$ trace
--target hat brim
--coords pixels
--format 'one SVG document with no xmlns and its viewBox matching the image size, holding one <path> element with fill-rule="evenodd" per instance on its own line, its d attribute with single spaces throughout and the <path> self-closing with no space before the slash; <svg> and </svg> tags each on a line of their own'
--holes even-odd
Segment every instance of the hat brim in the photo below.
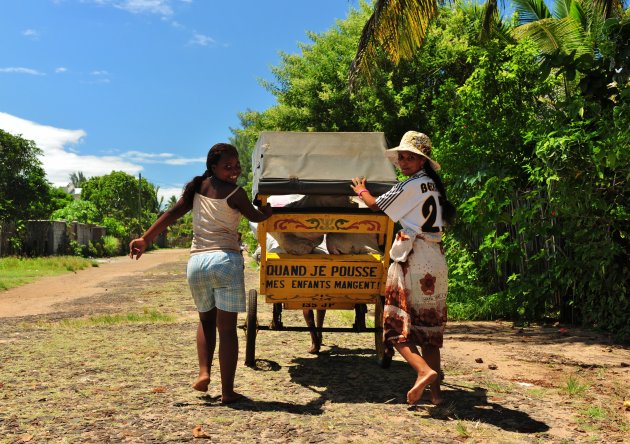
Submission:
<svg viewBox="0 0 630 444">
<path fill-rule="evenodd" d="M 415 148 L 397 146 L 399 147 L 392 148 L 385 151 L 385 154 L 388 159 L 393 164 L 397 167 L 399 167 L 398 160 L 398 152 L 403 151 L 411 152 L 419 155 L 425 158 L 430 164 L 434 171 L 437 171 L 441 169 L 440 164 L 423 153 L 419 150 Z"/>
</svg>

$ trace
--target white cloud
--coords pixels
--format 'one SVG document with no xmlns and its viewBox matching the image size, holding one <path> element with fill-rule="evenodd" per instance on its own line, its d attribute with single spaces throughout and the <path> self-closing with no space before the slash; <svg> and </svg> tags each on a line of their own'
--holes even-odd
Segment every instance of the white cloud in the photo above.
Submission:
<svg viewBox="0 0 630 444">
<path fill-rule="evenodd" d="M 203 34 L 198 33 L 194 33 L 193 36 L 189 42 L 189 44 L 204 46 L 207 46 L 215 43 L 215 40 L 212 38 Z"/>
<path fill-rule="evenodd" d="M 187 165 L 197 163 L 205 164 L 206 158 L 200 157 L 198 158 L 177 158 L 166 160 L 164 163 L 168 165 L 173 165 L 177 166 L 182 165 Z"/>
<path fill-rule="evenodd" d="M 48 180 L 57 186 L 65 186 L 69 181 L 69 174 L 80 171 L 87 177 L 109 174 L 112 170 L 123 171 L 133 175 L 143 170 L 142 166 L 131 162 L 118 156 L 107 156 L 83 155 L 70 151 L 73 145 L 80 143 L 87 134 L 84 130 L 70 130 L 44 125 L 0 112 L 0 128 L 15 135 L 20 135 L 26 139 L 33 140 L 38 147 L 43 150 L 44 154 L 41 160 Z"/>
<path fill-rule="evenodd" d="M 80 83 L 89 84 L 94 84 L 92 85 L 99 84 L 107 84 L 111 83 L 110 79 L 106 78 L 98 78 L 94 80 L 83 81 Z"/>
<path fill-rule="evenodd" d="M 55 69 L 55 73 L 63 73 L 67 72 L 67 68 L 63 67 L 59 67 Z"/>
<path fill-rule="evenodd" d="M 94 70 L 89 73 L 92 77 L 91 80 L 82 81 L 82 83 L 91 84 L 107 84 L 111 83 L 110 76 L 109 72 L 105 70 Z"/>
<path fill-rule="evenodd" d="M 0 73 L 10 73 L 25 74 L 42 76 L 46 74 L 41 72 L 34 69 L 21 67 L 7 67 L 5 68 L 0 68 Z"/>
<path fill-rule="evenodd" d="M 199 163 L 204 164 L 207 159 L 203 157 L 189 158 L 177 157 L 171 153 L 149 153 L 137 151 L 129 151 L 121 154 L 120 156 L 130 161 L 147 164 L 185 165 Z"/>
<path fill-rule="evenodd" d="M 183 185 L 179 187 L 172 187 L 164 188 L 160 187 L 158 191 L 158 201 L 162 196 L 164 200 L 162 205 L 166 206 L 171 196 L 175 196 L 177 200 L 180 198 L 183 190 Z"/>
<path fill-rule="evenodd" d="M 165 16 L 173 15 L 173 11 L 170 5 L 171 0 L 91 0 L 91 2 L 101 5 L 114 7 L 132 13 L 142 13 L 157 14 Z"/>
<path fill-rule="evenodd" d="M 33 29 L 27 29 L 22 32 L 22 35 L 26 37 L 34 40 L 38 40 L 40 35 L 39 32 Z"/>
<path fill-rule="evenodd" d="M 192 45 L 206 46 L 215 45 L 216 41 L 211 37 L 191 30 L 185 25 L 173 18 L 176 14 L 174 9 L 190 7 L 194 0 L 79 0 L 83 3 L 91 3 L 106 7 L 111 7 L 126 11 L 135 14 L 153 14 L 161 16 L 162 21 L 169 24 L 173 27 L 192 34 L 192 36 L 187 44 Z M 97 82 L 100 83 L 108 83 L 106 82 Z"/>
</svg>

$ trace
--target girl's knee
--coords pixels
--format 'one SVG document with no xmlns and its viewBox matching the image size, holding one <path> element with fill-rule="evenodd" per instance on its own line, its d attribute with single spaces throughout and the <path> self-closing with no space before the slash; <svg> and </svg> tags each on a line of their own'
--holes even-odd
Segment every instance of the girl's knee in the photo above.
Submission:
<svg viewBox="0 0 630 444">
<path fill-rule="evenodd" d="M 221 310 L 217 310 L 217 330 L 221 333 L 227 334 L 231 333 L 236 334 L 237 317 L 237 313 L 223 311 Z"/>
<path fill-rule="evenodd" d="M 212 310 L 205 312 L 199 312 L 199 315 L 200 321 L 205 322 L 212 322 L 216 321 L 216 313 L 217 309 L 213 308 Z"/>
</svg>

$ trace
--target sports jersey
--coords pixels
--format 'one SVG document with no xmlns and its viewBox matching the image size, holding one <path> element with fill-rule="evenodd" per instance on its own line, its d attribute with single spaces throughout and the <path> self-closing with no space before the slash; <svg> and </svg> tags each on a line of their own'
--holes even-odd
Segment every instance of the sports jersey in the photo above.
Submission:
<svg viewBox="0 0 630 444">
<path fill-rule="evenodd" d="M 440 194 L 433 180 L 422 170 L 406 180 L 397 184 L 386 193 L 376 198 L 376 205 L 395 222 L 399 222 L 408 234 L 431 233 L 438 233 L 443 231 L 444 227 Z"/>
</svg>

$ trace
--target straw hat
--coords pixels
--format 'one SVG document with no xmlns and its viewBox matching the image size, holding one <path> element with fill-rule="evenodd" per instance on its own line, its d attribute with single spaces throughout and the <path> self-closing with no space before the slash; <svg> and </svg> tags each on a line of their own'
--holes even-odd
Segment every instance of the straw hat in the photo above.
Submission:
<svg viewBox="0 0 630 444">
<path fill-rule="evenodd" d="M 398 151 L 406 151 L 418 154 L 426 158 L 429 162 L 434 171 L 440 170 L 441 166 L 435 161 L 430 158 L 432 148 L 432 144 L 430 138 L 426 134 L 414 131 L 409 131 L 404 134 L 398 147 L 386 150 L 385 153 L 387 157 L 394 165 L 398 166 Z"/>
</svg>

